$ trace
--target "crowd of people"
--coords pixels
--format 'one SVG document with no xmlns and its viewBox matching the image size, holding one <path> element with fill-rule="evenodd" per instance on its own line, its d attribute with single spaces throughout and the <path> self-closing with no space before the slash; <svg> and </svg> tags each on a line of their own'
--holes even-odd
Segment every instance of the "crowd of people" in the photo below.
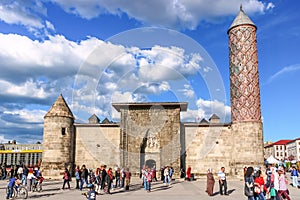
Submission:
<svg viewBox="0 0 300 200">
<path fill-rule="evenodd" d="M 299 175 L 296 166 L 292 166 L 292 169 L 287 170 L 282 166 L 276 167 L 268 164 L 264 174 L 260 167 L 244 167 L 244 179 L 245 183 L 244 188 L 244 193 L 248 200 L 278 200 L 285 199 L 290 200 L 289 192 L 288 187 L 289 182 L 286 175 L 287 171 L 291 173 L 291 185 L 297 188 L 300 186 L 298 183 L 298 177 Z M 223 166 L 219 172 L 218 172 L 219 192 L 220 195 L 230 195 L 227 191 L 227 183 L 225 169 Z M 211 196 L 218 194 L 213 192 L 215 181 L 213 174 L 212 169 L 208 169 L 207 174 L 207 184 L 206 191 L 210 197 Z"/>
<path fill-rule="evenodd" d="M 282 166 L 277 167 L 270 165 L 268 165 L 265 173 L 262 172 L 260 168 L 245 167 L 245 187 L 244 191 L 246 196 L 247 196 L 248 200 L 264 200 L 268 199 L 277 200 L 285 199 L 290 200 L 289 192 L 288 187 L 289 182 L 286 174 L 287 170 Z M 291 172 L 292 184 L 294 187 L 298 187 L 298 171 L 294 165 L 289 172 Z"/>
<path fill-rule="evenodd" d="M 291 185 L 294 187 L 299 187 L 298 182 L 298 171 L 296 167 L 292 165 L 291 169 L 287 170 L 282 166 L 277 167 L 270 165 L 268 165 L 264 173 L 259 167 L 254 168 L 250 166 L 244 168 L 244 179 L 245 183 L 244 188 L 244 194 L 247 196 L 248 200 L 265 200 L 269 199 L 274 200 L 278 200 L 285 199 L 290 200 L 288 186 L 287 188 L 289 182 L 286 176 L 288 170 L 291 174 Z M 117 166 L 113 168 L 102 165 L 96 169 L 88 169 L 84 163 L 81 167 L 79 166 L 76 167 L 74 176 L 76 183 L 75 189 L 81 190 L 85 187 L 89 189 L 88 193 L 83 193 L 91 200 L 95 200 L 98 193 L 104 193 L 111 194 L 111 188 L 119 188 L 123 190 L 129 190 L 130 181 L 131 177 L 131 173 L 128 168 L 121 168 Z M 12 190 L 15 185 L 21 184 L 27 187 L 28 191 L 31 191 L 38 182 L 44 180 L 39 167 L 15 166 L 8 172 L 1 168 L 1 179 L 8 179 L 7 199 L 11 198 L 12 194 Z M 144 165 L 140 172 L 140 176 L 144 190 L 150 193 L 151 189 L 151 184 L 153 181 L 157 181 L 157 172 L 155 166 L 151 168 L 145 165 Z M 219 185 L 219 195 L 229 195 L 227 188 L 227 179 L 224 166 L 220 170 L 217 174 Z M 170 186 L 172 182 L 172 177 L 174 173 L 173 167 L 169 166 L 161 167 L 161 172 L 160 177 L 164 185 Z M 212 169 L 208 169 L 207 174 L 207 184 L 206 191 L 209 196 L 216 195 L 213 191 L 215 182 Z M 62 174 L 63 181 L 62 190 L 70 189 L 70 182 L 72 179 L 72 175 L 69 170 L 66 167 Z M 180 172 L 181 176 L 180 177 L 186 180 L 192 180 L 191 166 L 189 166 L 187 170 L 181 169 Z"/>
<path fill-rule="evenodd" d="M 109 169 L 106 165 L 102 165 L 96 169 L 88 169 L 84 163 L 81 167 L 77 166 L 75 170 L 76 189 L 81 190 L 85 187 L 91 188 L 91 183 L 96 193 L 100 193 L 100 192 L 104 193 L 111 194 L 111 188 L 121 188 L 127 190 L 129 190 L 130 181 L 131 177 L 131 173 L 128 168 L 124 168 L 114 167 L 113 170 L 110 166 Z M 71 177 L 69 170 L 68 171 L 67 167 L 63 173 L 63 184 L 62 189 L 70 189 L 70 185 Z M 66 184 L 68 188 L 65 188 Z"/>
<path fill-rule="evenodd" d="M 13 191 L 13 187 L 17 186 L 22 184 L 22 185 L 26 186 L 28 191 L 30 191 L 34 190 L 37 186 L 37 184 L 41 184 L 44 179 L 42 176 L 40 169 L 38 166 L 33 167 L 21 166 L 12 166 L 8 174 L 7 171 L 6 167 L 2 167 L 2 178 L 3 180 L 8 179 L 8 181 L 6 199 L 11 199 L 12 197 Z"/>
</svg>

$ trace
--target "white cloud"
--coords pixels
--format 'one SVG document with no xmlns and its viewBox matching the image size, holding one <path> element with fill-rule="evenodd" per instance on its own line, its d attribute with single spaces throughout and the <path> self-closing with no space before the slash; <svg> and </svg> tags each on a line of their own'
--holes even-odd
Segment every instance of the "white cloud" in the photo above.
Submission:
<svg viewBox="0 0 300 200">
<path fill-rule="evenodd" d="M 44 76 L 51 79 L 55 78 L 64 77 L 64 76 L 77 73 L 77 71 L 80 65 L 86 58 L 93 49 L 95 47 L 99 44 L 99 39 L 91 38 L 78 43 L 71 41 L 60 35 L 52 36 L 47 40 L 41 42 L 36 40 L 32 40 L 27 37 L 14 34 L 0 34 L 0 61 L 1 69 L 0 78 L 8 80 L 13 79 L 18 82 L 23 81 L 24 77 L 28 77 L 35 78 L 40 76 Z"/>
<path fill-rule="evenodd" d="M 3 115 L 11 117 L 11 122 L 6 121 L 8 128 L 18 123 L 17 118 L 25 122 L 34 123 L 34 116 L 39 117 L 36 123 L 43 120 L 43 116 L 27 108 L 28 105 L 51 105 L 60 92 L 65 96 L 77 120 L 84 121 L 94 113 L 101 117 L 119 119 L 118 115 L 111 106 L 111 102 L 142 102 L 149 101 L 148 94 L 159 96 L 168 92 L 177 98 L 176 92 L 183 93 L 186 98 L 194 98 L 194 93 L 190 85 L 179 84 L 177 81 L 185 82 L 191 76 L 197 75 L 202 68 L 201 64 L 205 62 L 198 53 L 188 53 L 183 49 L 175 46 L 167 47 L 155 45 L 146 50 L 135 47 L 125 47 L 121 45 L 117 45 L 92 37 L 76 42 L 71 41 L 60 35 L 54 35 L 43 41 L 33 40 L 27 37 L 14 34 L 0 34 L 0 78 L 0 103 L 6 103 L 13 107 L 17 102 L 20 110 L 17 114 L 15 110 L 10 112 L 0 113 L 0 119 Z M 33 112 L 25 118 L 27 112 Z"/>
<path fill-rule="evenodd" d="M 12 0 L 2 0 L 0 3 L 0 20 L 8 24 L 15 24 L 24 26 L 29 32 L 33 33 L 36 37 L 41 38 L 48 36 L 48 30 L 54 31 L 55 29 L 52 23 L 45 19 L 47 16 L 47 9 L 44 5 L 41 0 L 14 1 Z"/>
<path fill-rule="evenodd" d="M 210 117 L 214 114 L 218 115 L 220 118 L 220 122 L 222 123 L 226 123 L 230 122 L 231 110 L 230 106 L 225 105 L 224 103 L 216 100 L 210 101 L 212 100 L 206 100 L 199 98 L 196 102 L 196 104 L 198 108 L 197 110 L 189 109 L 185 112 L 181 112 L 181 120 L 185 122 L 200 122 L 200 120 L 204 118 L 208 121 Z"/>
<path fill-rule="evenodd" d="M 9 24 L 21 24 L 29 27 L 42 28 L 43 26 L 41 19 L 39 18 L 37 14 L 41 14 L 44 15 L 46 14 L 46 10 L 43 6 L 40 1 L 34 1 L 36 2 L 30 1 L 1 1 L 0 6 L 0 19 L 5 22 Z"/>
<path fill-rule="evenodd" d="M 47 29 L 55 31 L 55 28 L 53 24 L 47 20 L 45 21 Z"/>
<path fill-rule="evenodd" d="M 277 78 L 286 74 L 300 70 L 300 64 L 296 64 L 294 65 L 288 66 L 283 68 L 274 74 L 270 76 L 270 77 L 266 83 L 267 84 L 271 83 L 272 82 L 277 79 Z"/>
<path fill-rule="evenodd" d="M 35 98 L 44 99 L 44 98 L 48 98 L 50 94 L 45 91 L 45 88 L 39 86 L 39 82 L 34 82 L 31 80 L 27 81 L 23 84 L 22 85 L 18 85 L 5 81 L 0 80 L 0 89 L 1 87 L 0 94 L 3 95 L 12 95 L 20 97 L 28 97 L 32 96 L 33 93 L 35 97 Z"/>
<path fill-rule="evenodd" d="M 203 113 L 205 117 L 203 118 L 209 119 L 212 114 L 217 114 L 221 119 L 221 121 L 226 121 L 228 122 L 230 118 L 231 109 L 230 106 L 225 105 L 224 103 L 216 100 L 211 101 L 209 100 L 205 100 L 200 98 L 200 99 L 197 100 L 196 105 L 198 106 L 198 110 L 203 111 L 200 113 Z"/>
<path fill-rule="evenodd" d="M 150 1 L 142 0 L 133 0 L 128 3 L 127 1 L 119 0 L 112 1 L 100 0 L 79 1 L 59 0 L 51 0 L 61 6 L 66 12 L 73 13 L 84 18 L 90 19 L 98 16 L 101 14 L 108 13 L 116 15 L 121 15 L 124 13 L 130 17 L 147 24 L 159 26 L 164 26 L 172 28 L 182 28 L 195 29 L 202 21 L 211 22 L 222 17 L 230 15 L 236 15 L 241 3 L 245 11 L 249 14 L 262 13 L 266 10 L 273 8 L 275 4 L 269 3 L 264 3 L 258 0 L 230 0 L 232 1 L 222 0 L 215 1 L 207 0 L 200 0 L 196 1 L 184 0 L 154 0 Z M 153 10 L 155 10 L 155 14 L 153 14 Z"/>
<path fill-rule="evenodd" d="M 199 54 L 185 54 L 184 49 L 172 46 L 173 47 L 167 47 L 155 46 L 149 50 L 143 50 L 140 52 L 142 59 L 138 60 L 140 67 L 139 72 L 140 76 L 147 80 L 152 81 L 159 81 L 167 79 L 171 80 L 174 79 L 181 79 L 185 76 L 192 75 L 198 72 L 200 68 L 200 62 L 203 60 Z"/>
<path fill-rule="evenodd" d="M 58 0 L 50 0 L 63 8 L 65 12 L 74 14 L 86 19 L 96 18 L 100 15 L 106 14 L 121 15 L 125 14 L 139 21 L 144 24 L 179 29 L 194 29 L 202 22 L 219 22 L 221 18 L 230 15 L 236 15 L 240 4 L 242 3 L 245 11 L 249 14 L 259 13 L 263 14 L 266 10 L 270 10 L 275 7 L 273 3 L 264 3 L 259 0 L 233 0 L 229 1 L 223 0 L 214 1 L 206 0 L 193 1 L 187 0 L 154 0 L 150 1 L 142 0 L 131 0 L 129 4 L 127 1 L 121 0 L 110 1 L 104 0 L 90 0 L 80 1 Z M 47 18 L 47 9 L 44 1 L 39 0 L 19 1 L 5 0 L 0 2 L 0 20 L 4 21 L 5 23 L 23 25 L 38 38 L 44 38 L 49 35 L 49 31 L 55 31 L 55 27 Z M 153 14 L 153 10 L 155 10 L 155 14 Z"/>
<path fill-rule="evenodd" d="M 7 110 L 3 112 L 6 115 L 17 116 L 18 119 L 23 122 L 30 123 L 38 123 L 42 124 L 43 122 L 43 117 L 45 116 L 46 112 L 47 111 L 41 110 L 33 110 L 23 109 L 21 110 L 12 110 L 14 111 L 9 110 L 9 111 Z M 16 123 L 13 125 L 18 126 L 27 126 L 25 123 L 25 125 L 21 123 Z"/>
<path fill-rule="evenodd" d="M 195 97 L 195 93 L 192 87 L 190 87 L 192 86 L 188 84 L 184 84 L 184 89 L 179 89 L 178 91 L 183 93 L 184 95 L 185 96 L 190 99 L 194 98 Z"/>
<path fill-rule="evenodd" d="M 24 143 L 41 141 L 42 137 L 43 122 L 43 118 L 47 111 L 40 109 L 29 109 L 25 108 L 21 109 L 17 107 L 13 108 L 11 107 L 7 108 L 3 106 L 0 106 L 0 128 L 1 126 L 0 135 L 0 143 L 7 142 L 10 140 L 17 140 L 17 142 Z"/>
<path fill-rule="evenodd" d="M 266 9 L 269 10 L 274 8 L 276 6 L 274 4 L 270 2 L 269 4 L 268 2 Z"/>
<path fill-rule="evenodd" d="M 0 135 L 0 143 L 7 143 L 9 139 L 5 138 L 5 135 Z M 0 132 L 0 134 L 1 134 L 1 133 Z"/>
</svg>

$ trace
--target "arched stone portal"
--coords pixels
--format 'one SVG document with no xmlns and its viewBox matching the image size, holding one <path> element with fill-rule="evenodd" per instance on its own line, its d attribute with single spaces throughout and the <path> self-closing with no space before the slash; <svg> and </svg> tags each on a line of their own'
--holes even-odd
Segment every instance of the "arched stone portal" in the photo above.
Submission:
<svg viewBox="0 0 300 200">
<path fill-rule="evenodd" d="M 154 160 L 147 163 L 150 165 L 156 165 L 155 167 L 159 168 L 162 166 L 172 165 L 176 172 L 180 172 L 180 155 L 181 149 L 180 130 L 181 126 L 180 121 L 180 112 L 187 110 L 187 102 L 156 102 L 154 103 L 116 103 L 112 104 L 117 111 L 121 113 L 120 130 L 120 146 L 122 153 L 120 156 L 120 165 L 125 166 L 130 168 L 132 172 L 138 174 L 143 166 L 149 160 Z"/>
</svg>

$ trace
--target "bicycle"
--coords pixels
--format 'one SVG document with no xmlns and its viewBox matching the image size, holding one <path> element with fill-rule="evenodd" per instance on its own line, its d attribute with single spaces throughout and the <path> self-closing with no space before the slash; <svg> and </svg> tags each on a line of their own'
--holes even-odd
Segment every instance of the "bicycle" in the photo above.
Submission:
<svg viewBox="0 0 300 200">
<path fill-rule="evenodd" d="M 35 192 L 41 192 L 42 190 L 42 183 L 44 180 L 44 178 L 43 177 L 39 177 L 39 179 L 38 177 L 36 181 L 32 186 L 32 191 Z"/>
<path fill-rule="evenodd" d="M 28 191 L 26 187 L 22 185 L 16 185 L 13 187 L 13 191 L 12 198 L 15 199 L 27 199 L 28 197 Z M 6 193 L 8 192 L 8 188 L 6 188 Z"/>
</svg>

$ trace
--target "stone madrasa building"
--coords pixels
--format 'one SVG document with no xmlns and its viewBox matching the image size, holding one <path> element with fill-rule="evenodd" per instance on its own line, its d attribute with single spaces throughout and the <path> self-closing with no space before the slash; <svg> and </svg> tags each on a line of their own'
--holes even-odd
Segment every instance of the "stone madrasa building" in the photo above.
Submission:
<svg viewBox="0 0 300 200">
<path fill-rule="evenodd" d="M 263 165 L 263 137 L 260 102 L 260 94 L 256 37 L 256 26 L 241 9 L 227 32 L 229 37 L 231 114 L 231 123 L 226 124 L 222 123 L 217 115 L 213 114 L 208 122 L 204 119 L 199 123 L 184 123 L 180 121 L 180 113 L 187 110 L 188 103 L 183 102 L 141 103 L 113 103 L 112 105 L 120 114 L 120 123 L 99 123 L 99 118 L 95 115 L 90 116 L 89 123 L 83 124 L 75 123 L 73 115 L 63 97 L 59 96 L 44 118 L 44 131 L 42 165 L 43 175 L 53 177 L 58 176 L 63 171 L 65 166 L 70 166 L 86 164 L 88 168 L 95 168 L 103 164 L 111 166 L 129 167 L 133 174 L 138 174 L 141 167 L 145 164 L 151 167 L 155 165 L 158 168 L 169 165 L 173 166 L 177 177 L 181 168 L 185 169 L 190 165 L 195 176 L 205 174 L 208 168 L 212 168 L 216 172 L 223 166 L 230 175 L 241 177 L 243 173 L 243 166 L 250 166 Z"/>
</svg>

